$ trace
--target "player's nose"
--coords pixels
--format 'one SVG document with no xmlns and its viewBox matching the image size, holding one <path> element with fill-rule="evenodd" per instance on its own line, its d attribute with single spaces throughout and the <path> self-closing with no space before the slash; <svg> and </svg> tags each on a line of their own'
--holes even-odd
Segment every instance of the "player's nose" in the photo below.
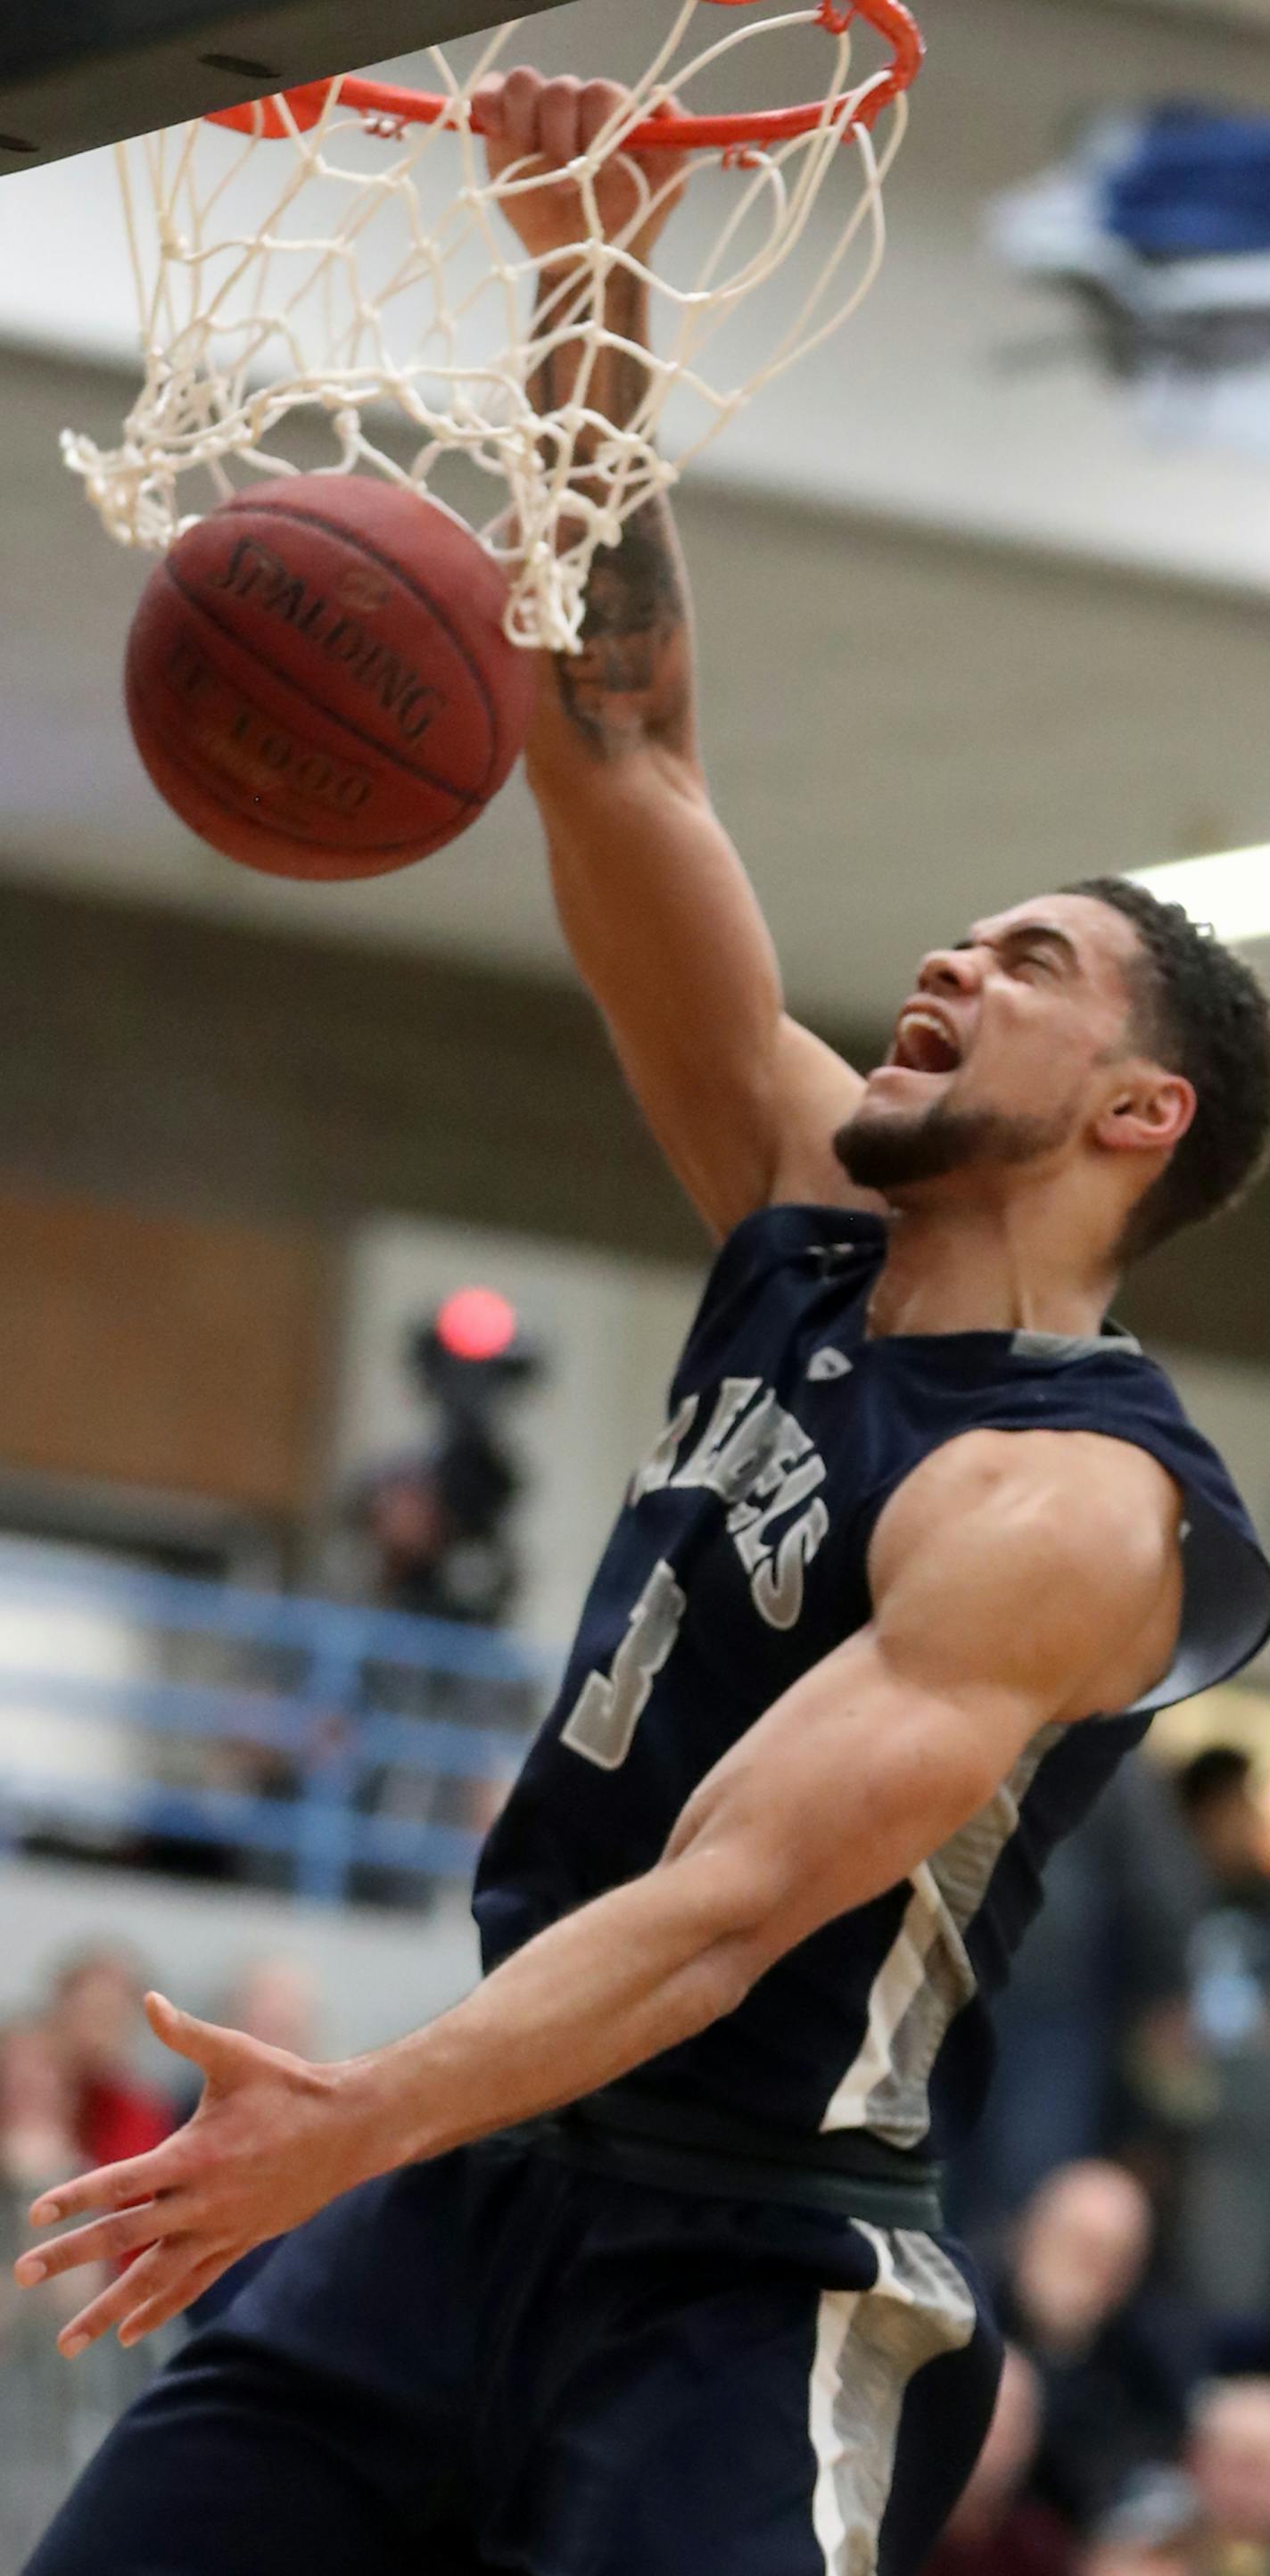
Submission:
<svg viewBox="0 0 1270 2576">
<path fill-rule="evenodd" d="M 918 973 L 918 989 L 933 994 L 969 995 L 978 990 L 983 974 L 983 953 L 976 948 L 941 949 L 928 952 L 921 962 Z"/>
</svg>

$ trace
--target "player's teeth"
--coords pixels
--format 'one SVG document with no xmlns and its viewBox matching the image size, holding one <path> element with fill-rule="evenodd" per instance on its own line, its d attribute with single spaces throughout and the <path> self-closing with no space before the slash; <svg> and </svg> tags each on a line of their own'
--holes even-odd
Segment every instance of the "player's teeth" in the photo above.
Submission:
<svg viewBox="0 0 1270 2576">
<path fill-rule="evenodd" d="M 961 1058 L 955 1044 L 941 1025 L 924 1014 L 913 1013 L 908 1016 L 901 1029 L 898 1051 L 899 1061 L 911 1069 L 940 1072 L 955 1069 Z M 925 1060 L 931 1055 L 931 1041 L 940 1060 L 936 1064 Z"/>
</svg>

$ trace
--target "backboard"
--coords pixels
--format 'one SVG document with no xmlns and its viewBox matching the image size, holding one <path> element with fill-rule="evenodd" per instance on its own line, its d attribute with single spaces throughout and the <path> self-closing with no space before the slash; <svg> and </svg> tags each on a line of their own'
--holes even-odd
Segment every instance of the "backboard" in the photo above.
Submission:
<svg viewBox="0 0 1270 2576">
<path fill-rule="evenodd" d="M 58 0 L 58 5 L 0 13 L 0 174 L 50 162 L 99 146 L 477 31 L 506 14 L 498 0 L 269 0 L 269 5 L 227 6 L 219 0 Z M 515 0 L 518 17 L 559 5 L 561 0 Z"/>
</svg>

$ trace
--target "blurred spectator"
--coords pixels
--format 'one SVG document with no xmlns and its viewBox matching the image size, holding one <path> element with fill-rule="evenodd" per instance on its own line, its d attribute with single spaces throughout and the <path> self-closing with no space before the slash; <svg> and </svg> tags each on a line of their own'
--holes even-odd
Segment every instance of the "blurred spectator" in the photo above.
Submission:
<svg viewBox="0 0 1270 2576">
<path fill-rule="evenodd" d="M 513 1526 L 526 1478 L 506 1426 L 507 1406 L 544 1373 L 545 1353 L 522 1329 L 512 1304 L 496 1290 L 471 1284 L 450 1294 L 431 1317 L 408 1333 L 403 1357 L 431 1421 L 432 1437 L 415 1448 L 371 1463 L 344 1499 L 344 1520 L 361 1560 L 353 1587 L 393 1611 L 479 1628 L 503 1625 L 516 1614 L 522 1571 Z M 447 1728 L 486 1728 L 518 1736 L 536 1716 L 536 1692 L 522 1680 L 493 1680 L 459 1658 L 428 1673 L 386 1661 L 364 1668 L 373 1707 L 386 1715 L 432 1721 L 433 1763 L 401 1757 L 364 1776 L 361 1802 L 405 1859 L 362 1864 L 352 1874 L 352 1892 L 359 1897 L 424 1907 L 436 1893 L 426 1828 L 466 1838 L 472 1854 L 502 1804 L 510 1777 L 490 1778 L 491 1762 L 452 1735 L 449 1761 L 435 1767 Z M 431 1846 L 445 1868 L 447 1845 L 436 1837 Z"/>
<path fill-rule="evenodd" d="M 405 1357 L 419 1394 L 433 1414 L 434 1435 L 429 1445 L 379 1462 L 364 1475 L 349 1500 L 350 1518 L 367 1536 L 374 1557 L 376 1595 L 386 1608 L 485 1626 L 504 1622 L 514 1613 L 521 1571 L 510 1531 L 511 1510 L 523 1490 L 523 1472 L 503 1428 L 506 1402 L 542 1374 L 543 1354 L 522 1331 L 513 1306 L 495 1290 L 474 1286 L 458 1290 L 408 1336 Z"/>
<path fill-rule="evenodd" d="M 500 1530 L 488 1536 L 479 1524 L 495 1524 L 516 1493 L 511 1478 L 483 1459 L 462 1490 L 440 1450 L 383 1463 L 366 1480 L 357 1499 L 373 1554 L 375 1596 L 385 1607 L 420 1615 L 492 1625 L 510 1613 L 517 1578 Z M 483 1484 L 477 1478 L 488 1467 Z"/>
<path fill-rule="evenodd" d="M 999 2062 L 982 2123 L 954 2184 L 955 2224 L 983 2249 L 1050 2171 L 1069 2162 L 1137 2146 L 1144 2130 L 1154 2139 L 1173 2117 L 1160 2098 L 1185 2089 L 1177 2059 L 1186 2052 L 1187 1947 L 1204 1902 L 1205 1882 L 1167 1780 L 1145 1760 L 1123 1763 L 1087 1820 L 1057 1848 L 1046 1868 L 1046 1905 L 1026 1936 L 1010 1985 L 993 2008 Z"/>
<path fill-rule="evenodd" d="M 46 2284 L 37 2292 L 20 2292 L 12 2279 L 12 2264 L 31 2242 L 26 2209 L 41 2190 L 81 2168 L 83 2161 L 73 2134 L 73 2092 L 47 2027 L 35 2019 L 0 2027 L 0 2566 L 7 2576 L 22 2563 L 41 2523 L 64 2488 L 73 2467 L 65 2408 L 59 2404 L 58 2378 L 68 2376 L 54 2349 L 56 2334 L 69 2317 L 105 2284 L 106 2274 L 95 2267 Z"/>
<path fill-rule="evenodd" d="M 1213 2536 L 1212 2576 L 1267 2576 L 1270 2569 L 1270 2377 L 1248 2377 L 1212 2383 L 1201 2390 L 1194 2406 L 1189 2454 L 1189 2467 L 1201 2494 Z"/>
<path fill-rule="evenodd" d="M 119 1948 L 103 1946 L 82 1952 L 64 1962 L 54 1977 L 47 2026 L 70 2089 L 73 2131 L 83 2159 L 93 2167 L 147 2152 L 171 2132 L 178 2119 L 171 2101 L 136 2075 L 133 2061 L 144 2025 L 141 2013 L 143 1981 L 133 1961 Z"/>
<path fill-rule="evenodd" d="M 59 2328 L 108 2283 L 106 2266 L 80 2268 L 31 2291 L 19 2291 L 12 2279 L 12 2263 L 31 2243 L 26 2208 L 40 2190 L 78 2170 L 88 2161 L 75 2130 L 81 2090 L 49 2019 L 24 2021 L 0 2031 L 0 2570 L 9 2576 L 21 2565 L 76 2472 L 163 2356 L 163 2336 L 126 2351 L 112 2338 L 102 2338 L 70 2369 L 55 2349 Z"/>
<path fill-rule="evenodd" d="M 42 2190 L 82 2169 L 85 2161 L 74 2131 L 74 2092 L 48 2027 L 35 2019 L 0 2029 L 0 2335 L 24 2349 L 33 2333 L 38 2342 L 87 2301 L 105 2270 L 75 2273 L 45 2286 L 35 2301 L 18 2291 L 10 2276 L 12 2264 L 31 2242 L 26 2210 Z"/>
<path fill-rule="evenodd" d="M 1190 2291 L 1228 2325 L 1249 2326 L 1270 2316 L 1270 2196 L 1265 2183 L 1270 2163 L 1270 1873 L 1267 1869 L 1265 1817 L 1255 1794 L 1251 1757 L 1232 1745 L 1206 1747 L 1177 1777 L 1177 1794 L 1207 1880 L 1208 1900 L 1190 1945 L 1191 2025 L 1209 2063 L 1211 2094 L 1208 2118 L 1190 2159 L 1180 2214 L 1178 2252 Z"/>
<path fill-rule="evenodd" d="M 1018 2221 L 1013 2256 L 998 2298 L 1004 2330 L 1027 2351 L 1039 2374 L 1044 2393 L 1042 2431 L 1030 2489 L 1078 2530 L 1088 2531 L 1137 2468 L 1178 2457 L 1185 2435 L 1190 2391 L 1199 2375 L 1200 2357 L 1196 2325 L 1179 2305 L 1145 2284 L 1154 2231 L 1152 2208 L 1140 2181 L 1116 2164 L 1088 2160 L 1065 2167 L 1042 2184 Z"/>
<path fill-rule="evenodd" d="M 47 2027 L 35 2019 L 0 2029 L 0 2177 L 14 2195 L 26 2201 L 76 2169 L 82 2161 L 75 2133 L 73 2092 L 62 2059 Z"/>
<path fill-rule="evenodd" d="M 1194 2482 L 1182 2469 L 1156 2465 L 1134 2475 L 1115 2504 L 1098 2521 L 1078 2561 L 1077 2576 L 1208 2576 L 1211 2564 L 1203 2501 Z"/>
<path fill-rule="evenodd" d="M 263 2043 L 310 2059 L 318 2054 L 319 2002 L 317 1987 L 311 1971 L 301 1963 L 283 1955 L 262 1958 L 246 1966 L 229 1992 L 224 2017 L 227 2025 L 251 2035 Z"/>
<path fill-rule="evenodd" d="M 1179 1802 L 1216 1894 L 1229 1902 L 1246 1907 L 1252 1912 L 1270 1916 L 1270 1872 L 1268 1868 L 1266 1819 L 1253 1789 L 1253 1758 L 1240 1748 L 1216 1743 L 1205 1748 L 1178 1772 L 1175 1783 Z"/>
<path fill-rule="evenodd" d="M 961 2499 L 924 2571 L 924 2576 L 1071 2576 L 1074 2550 L 1066 2528 L 1054 2510 L 1024 2492 L 1037 2447 L 1041 2420 L 1041 2385 L 1034 2367 L 1017 2348 L 1007 2346 L 997 2403 L 982 2452 Z"/>
</svg>

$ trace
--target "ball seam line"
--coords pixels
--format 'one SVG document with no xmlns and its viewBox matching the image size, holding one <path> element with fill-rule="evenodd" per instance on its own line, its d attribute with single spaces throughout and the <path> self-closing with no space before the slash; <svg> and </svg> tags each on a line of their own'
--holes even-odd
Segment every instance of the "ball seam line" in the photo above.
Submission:
<svg viewBox="0 0 1270 2576">
<path fill-rule="evenodd" d="M 190 609 L 207 620 L 212 626 L 274 680 L 301 697 L 302 702 L 412 780 L 448 796 L 475 815 L 487 801 L 479 788 L 465 789 L 452 780 L 409 761 L 406 756 L 361 727 L 353 719 L 306 689 L 305 684 L 270 661 L 268 657 L 220 615 L 174 569 L 169 557 L 161 567 Z"/>
<path fill-rule="evenodd" d="M 245 515 L 249 506 L 259 508 L 266 517 L 275 517 L 336 537 L 393 576 L 430 611 L 465 666 L 484 708 L 491 746 L 484 775 L 487 781 L 497 764 L 500 733 L 498 711 L 486 685 L 484 674 L 440 603 L 411 572 L 356 531 L 296 507 L 287 501 L 261 502 L 259 495 L 241 494 L 229 507 L 228 516 L 237 508 Z M 469 530 L 474 545 L 480 540 Z M 473 792 L 483 796 L 482 788 Z"/>
<path fill-rule="evenodd" d="M 207 778 L 164 737 L 159 742 L 157 756 L 182 774 L 208 803 L 231 822 L 255 828 L 263 836 L 282 843 L 292 841 L 336 858 L 354 858 L 360 855 L 391 856 L 410 850 L 418 860 L 433 854 L 438 844 L 430 839 L 421 848 L 417 835 L 410 834 L 404 840 L 343 846 L 291 825 L 271 827 L 209 786 Z M 389 872 L 351 869 L 332 883 L 355 880 L 357 876 Z M 180 813 L 176 818 L 198 838 L 206 837 Z M 452 824 L 443 827 L 447 838 L 456 837 Z M 451 800 L 459 804 L 462 800 L 455 794 Z M 452 792 L 438 787 L 437 793 Z"/>
</svg>

